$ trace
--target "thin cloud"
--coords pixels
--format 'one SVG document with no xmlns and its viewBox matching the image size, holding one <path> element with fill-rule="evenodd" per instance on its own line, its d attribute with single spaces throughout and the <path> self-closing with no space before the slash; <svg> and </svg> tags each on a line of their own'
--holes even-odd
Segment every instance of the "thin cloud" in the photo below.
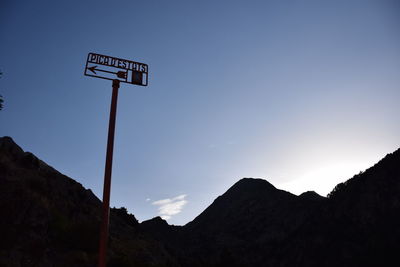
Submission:
<svg viewBox="0 0 400 267">
<path fill-rule="evenodd" d="M 177 214 L 181 212 L 183 208 L 187 203 L 187 200 L 184 198 L 188 195 L 184 194 L 171 198 L 163 199 L 152 202 L 152 205 L 158 206 L 158 213 L 161 217 L 162 218 L 166 220 L 170 219 L 172 216 Z"/>
</svg>

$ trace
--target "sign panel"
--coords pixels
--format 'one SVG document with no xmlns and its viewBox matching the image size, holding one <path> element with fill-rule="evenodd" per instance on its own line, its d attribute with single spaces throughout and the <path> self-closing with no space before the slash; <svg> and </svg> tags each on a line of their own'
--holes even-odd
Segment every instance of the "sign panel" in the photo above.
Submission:
<svg viewBox="0 0 400 267">
<path fill-rule="evenodd" d="M 118 79 L 122 82 L 136 85 L 147 86 L 148 82 L 148 65 L 146 64 L 124 59 L 117 58 L 109 56 L 93 53 L 89 53 L 87 59 L 84 75 L 94 77 L 110 80 Z"/>
</svg>

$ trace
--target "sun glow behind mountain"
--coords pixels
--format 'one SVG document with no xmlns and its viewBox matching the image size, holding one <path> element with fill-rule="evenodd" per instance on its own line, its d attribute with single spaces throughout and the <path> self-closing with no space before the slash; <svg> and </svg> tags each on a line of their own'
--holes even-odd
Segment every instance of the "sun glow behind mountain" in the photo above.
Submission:
<svg viewBox="0 0 400 267">
<path fill-rule="evenodd" d="M 314 191 L 323 196 L 326 196 L 337 184 L 345 181 L 349 179 L 355 175 L 373 165 L 373 163 L 369 162 L 341 162 L 322 162 L 315 169 L 299 174 L 299 177 L 288 182 L 282 183 L 277 186 L 279 188 L 288 191 L 297 195 L 307 191 Z"/>
<path fill-rule="evenodd" d="M 372 145 L 368 147 L 363 146 L 362 143 L 368 143 L 372 144 L 376 142 L 371 138 L 361 138 L 359 143 L 353 142 L 352 146 L 345 146 L 340 142 L 333 141 L 330 143 L 318 142 L 314 145 L 306 142 L 296 148 L 285 166 L 280 166 L 282 174 L 275 178 L 275 185 L 279 188 L 288 191 L 297 195 L 307 191 L 314 191 L 323 196 L 327 196 L 334 188 L 338 184 L 346 181 L 355 175 L 360 173 L 371 167 L 387 154 L 379 148 Z M 324 136 L 323 140 L 329 140 L 328 136 Z M 385 150 L 389 151 L 392 149 L 388 148 Z"/>
</svg>

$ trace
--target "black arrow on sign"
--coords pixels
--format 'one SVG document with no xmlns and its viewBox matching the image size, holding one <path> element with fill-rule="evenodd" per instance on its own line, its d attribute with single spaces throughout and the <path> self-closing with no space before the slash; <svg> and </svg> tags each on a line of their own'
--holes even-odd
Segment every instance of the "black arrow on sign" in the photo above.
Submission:
<svg viewBox="0 0 400 267">
<path fill-rule="evenodd" d="M 107 73 L 116 74 L 118 78 L 125 79 L 127 78 L 127 72 L 121 71 L 115 72 L 99 69 L 97 69 L 97 65 L 94 66 L 86 68 L 95 74 L 97 74 L 96 71 L 106 72 Z"/>
</svg>

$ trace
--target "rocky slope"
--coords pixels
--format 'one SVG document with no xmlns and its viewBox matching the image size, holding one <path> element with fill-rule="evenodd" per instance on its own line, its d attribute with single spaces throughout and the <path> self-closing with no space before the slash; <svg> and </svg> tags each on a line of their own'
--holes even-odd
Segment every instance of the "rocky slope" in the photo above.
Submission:
<svg viewBox="0 0 400 267">
<path fill-rule="evenodd" d="M 244 178 L 236 183 L 225 193 L 219 197 L 193 221 L 182 227 L 171 226 L 158 217 L 139 224 L 133 215 L 128 214 L 124 208 L 111 210 L 109 266 L 283 266 L 325 267 L 342 266 L 400 266 L 399 250 L 400 226 L 400 150 L 397 150 L 366 171 L 337 186 L 327 198 L 320 196 L 314 192 L 306 192 L 298 196 L 278 189 L 263 179 Z M 75 181 L 63 175 L 14 143 L 10 137 L 0 138 L 0 209 L 5 214 L 0 217 L 0 266 L 96 266 L 98 229 L 100 220 L 100 201 L 88 190 Z"/>
<path fill-rule="evenodd" d="M 96 266 L 98 243 L 99 227 L 101 216 L 101 202 L 94 194 L 72 179 L 60 173 L 36 157 L 32 153 L 24 152 L 10 137 L 2 137 L 0 141 L 0 209 L 2 213 L 0 220 L 0 266 L 12 267 L 17 266 Z M 138 222 L 133 215 L 127 214 L 125 209 L 112 209 L 110 220 L 110 242 L 109 266 L 165 266 L 175 263 L 165 250 L 162 244 L 148 237 L 140 231 Z"/>
<path fill-rule="evenodd" d="M 398 252 L 400 248 L 400 167 L 400 149 L 388 155 L 374 166 L 339 185 L 325 199 L 314 192 L 307 192 L 297 196 L 275 188 L 263 179 L 242 179 L 229 189 L 226 193 L 219 197 L 201 214 L 182 229 L 190 238 L 182 241 L 189 257 L 182 258 L 184 266 L 333 266 L 400 266 L 400 259 Z"/>
<path fill-rule="evenodd" d="M 306 192 L 298 196 L 277 189 L 265 180 L 246 178 L 239 181 L 224 194 L 216 199 L 206 210 L 170 238 L 162 238 L 169 235 L 169 229 L 159 223 L 156 231 L 152 231 L 153 236 L 171 248 L 170 253 L 184 266 L 330 266 L 400 266 L 400 257 L 398 256 L 400 235 L 400 166 L 400 149 L 388 155 L 374 166 L 337 186 L 327 198 L 320 196 L 314 192 Z"/>
</svg>

